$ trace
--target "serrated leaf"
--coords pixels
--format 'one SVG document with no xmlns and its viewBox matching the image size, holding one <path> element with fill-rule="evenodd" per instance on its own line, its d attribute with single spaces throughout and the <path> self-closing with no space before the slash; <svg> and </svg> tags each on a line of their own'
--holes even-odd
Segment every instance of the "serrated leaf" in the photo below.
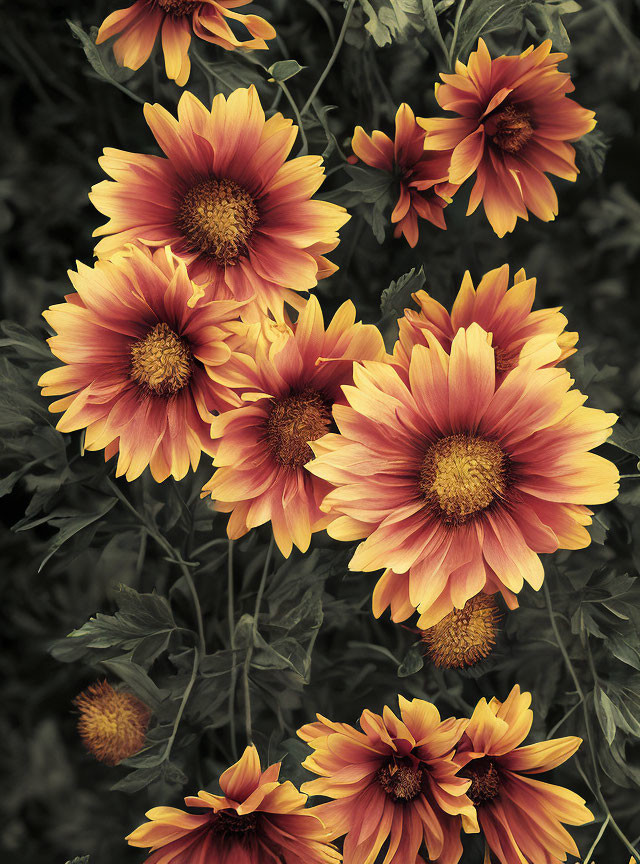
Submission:
<svg viewBox="0 0 640 864">
<path fill-rule="evenodd" d="M 424 287 L 426 280 L 423 267 L 418 270 L 413 268 L 407 273 L 393 281 L 389 285 L 382 293 L 380 307 L 383 318 L 400 317 L 404 314 L 405 309 L 411 304 L 411 295 Z"/>
<path fill-rule="evenodd" d="M 118 65 L 113 56 L 112 49 L 106 45 L 102 48 L 95 44 L 95 35 L 97 35 L 97 28 L 93 28 L 94 32 L 94 38 L 81 27 L 67 18 L 67 23 L 73 34 L 81 43 L 86 56 L 92 67 L 99 77 L 112 84 L 119 85 L 130 78 L 133 74 L 132 70 Z"/>
</svg>

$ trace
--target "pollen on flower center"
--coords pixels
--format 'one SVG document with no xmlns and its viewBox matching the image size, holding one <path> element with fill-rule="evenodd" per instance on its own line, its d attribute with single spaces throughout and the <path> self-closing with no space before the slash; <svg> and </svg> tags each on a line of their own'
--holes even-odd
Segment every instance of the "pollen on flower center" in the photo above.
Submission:
<svg viewBox="0 0 640 864">
<path fill-rule="evenodd" d="M 249 192 L 233 180 L 208 178 L 196 184 L 186 193 L 178 211 L 177 224 L 192 250 L 215 259 L 219 264 L 233 264 L 245 250 L 259 218 L 258 207 Z"/>
<path fill-rule="evenodd" d="M 284 466 L 298 469 L 314 457 L 308 442 L 316 440 L 326 433 L 332 420 L 331 406 L 327 399 L 318 391 L 309 389 L 273 400 L 266 424 L 266 438 L 276 459 Z"/>
<path fill-rule="evenodd" d="M 508 459 L 497 442 L 464 434 L 455 434 L 435 441 L 428 449 L 419 475 L 419 487 L 428 502 L 437 508 L 447 523 L 460 524 L 488 507 L 495 499 L 504 495 L 507 485 Z"/>
<path fill-rule="evenodd" d="M 189 14 L 195 10 L 200 5 L 200 0 L 155 0 L 156 4 L 167 13 L 176 17 L 181 17 Z"/>
<path fill-rule="evenodd" d="M 73 701 L 79 712 L 78 730 L 86 747 L 97 760 L 113 766 L 138 752 L 143 747 L 151 713 L 150 709 L 131 693 L 114 690 L 105 680 L 91 685 Z"/>
<path fill-rule="evenodd" d="M 232 809 L 227 809 L 216 812 L 213 821 L 213 828 L 216 833 L 227 834 L 244 834 L 255 831 L 257 823 L 257 818 L 255 813 L 241 815 Z"/>
<path fill-rule="evenodd" d="M 414 800 L 422 792 L 423 782 L 423 772 L 419 766 L 408 764 L 401 764 L 393 762 L 381 767 L 376 774 L 376 779 L 383 789 L 393 800 L 402 802 Z"/>
<path fill-rule="evenodd" d="M 489 655 L 495 642 L 499 612 L 499 608 L 494 598 L 490 595 L 480 593 L 466 602 L 462 609 L 455 609 L 444 617 L 439 623 L 423 632 L 422 638 L 428 649 L 428 653 L 436 666 L 448 668 L 461 668 L 471 666 Z"/>
<path fill-rule="evenodd" d="M 137 341 L 131 346 L 131 378 L 144 388 L 159 396 L 171 396 L 181 390 L 188 382 L 191 376 L 191 352 L 185 342 L 171 330 L 167 324 L 159 323 L 144 338 Z"/>
<path fill-rule="evenodd" d="M 494 799 L 499 794 L 500 786 L 500 774 L 493 761 L 488 756 L 472 761 L 459 773 L 463 778 L 471 779 L 471 785 L 467 791 L 468 796 L 477 807 L 487 803 Z"/>
<path fill-rule="evenodd" d="M 490 116 L 486 124 L 487 133 L 493 138 L 493 142 L 502 150 L 512 154 L 517 153 L 530 139 L 533 135 L 533 129 L 529 113 L 521 107 L 511 105 Z"/>
</svg>

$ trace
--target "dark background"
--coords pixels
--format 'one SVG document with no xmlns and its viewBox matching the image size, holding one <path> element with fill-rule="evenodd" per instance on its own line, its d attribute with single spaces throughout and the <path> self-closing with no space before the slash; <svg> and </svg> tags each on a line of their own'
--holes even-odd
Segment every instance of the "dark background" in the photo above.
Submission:
<svg viewBox="0 0 640 864">
<path fill-rule="evenodd" d="M 50 363 L 41 311 L 70 290 L 65 271 L 78 259 L 91 262 L 93 229 L 104 220 L 90 206 L 86 192 L 103 177 L 96 161 L 104 145 L 154 153 L 139 101 L 159 101 L 172 110 L 181 91 L 166 80 L 158 56 L 135 74 L 116 70 L 107 48 L 98 54 L 104 75 L 114 76 L 129 94 L 98 75 L 64 19 L 70 19 L 88 32 L 118 6 L 113 0 L 0 2 L 1 129 L 0 258 L 2 317 L 8 321 L 1 343 L 0 419 L 1 517 L 0 632 L 7 645 L 0 661 L 0 766 L 4 779 L 0 850 L 7 863 L 61 862 L 89 853 L 92 864 L 144 860 L 121 839 L 142 820 L 144 810 L 205 788 L 215 791 L 217 774 L 232 760 L 228 691 L 236 684 L 236 747 L 245 746 L 242 668 L 260 574 L 269 541 L 268 526 L 236 545 L 233 565 L 236 656 L 229 652 L 226 517 L 213 514 L 197 495 L 211 471 L 205 459 L 196 477 L 157 486 L 149 477 L 119 487 L 134 509 L 116 499 L 100 454 L 80 455 L 80 435 L 59 436 L 34 383 Z M 379 322 L 390 340 L 409 292 L 392 294 L 381 311 L 380 294 L 394 280 L 423 265 L 428 290 L 448 305 L 468 268 L 475 279 L 505 262 L 538 278 L 537 306 L 562 305 L 581 342 L 570 366 L 591 405 L 622 414 L 622 427 L 602 450 L 626 474 L 638 474 L 640 383 L 638 272 L 640 253 L 640 49 L 637 2 L 507 2 L 472 0 L 462 12 L 460 46 L 473 45 L 481 31 L 495 53 L 512 53 L 551 34 L 556 48 L 567 49 L 578 102 L 597 111 L 598 129 L 578 145 L 578 183 L 557 182 L 561 212 L 554 223 L 519 222 L 514 233 L 499 241 L 479 212 L 465 219 L 468 183 L 447 210 L 447 233 L 423 222 L 417 249 L 389 235 L 379 244 L 371 230 L 372 205 L 342 169 L 354 125 L 391 131 L 396 106 L 407 100 L 419 116 L 437 112 L 432 87 L 444 63 L 410 0 L 372 0 L 367 15 L 356 1 L 345 44 L 320 93 L 333 139 L 312 111 L 305 125 L 311 152 L 326 152 L 329 176 L 323 195 L 347 204 L 354 215 L 333 257 L 342 269 L 316 290 L 328 312 L 350 297 L 365 321 Z M 276 554 L 259 620 L 263 644 L 254 649 L 249 679 L 255 737 L 265 759 L 285 758 L 284 775 L 302 782 L 305 747 L 294 739 L 295 729 L 316 712 L 353 722 L 364 707 L 392 706 L 397 693 L 432 698 L 444 714 L 467 711 L 481 695 L 504 698 L 515 681 L 534 692 L 534 739 L 575 733 L 591 740 L 555 778 L 585 796 L 597 822 L 572 832 L 585 856 L 609 810 L 620 832 L 610 820 L 594 855 L 599 864 L 626 864 L 629 856 L 618 833 L 637 843 L 640 830 L 640 591 L 635 578 L 640 557 L 640 481 L 623 479 L 620 499 L 598 511 L 591 549 L 546 560 L 547 582 L 569 664 L 559 651 L 544 596 L 525 589 L 519 610 L 505 618 L 497 648 L 487 662 L 469 673 L 441 673 L 423 660 L 412 628 L 372 619 L 369 602 L 374 577 L 346 573 L 350 549 L 316 534 L 311 554 L 283 562 Z M 155 753 L 164 747 L 193 666 L 192 614 L 183 578 L 154 538 L 159 535 L 198 567 L 193 570 L 206 622 L 208 663 L 198 676 L 169 760 L 155 771 L 142 763 L 108 769 L 85 754 L 75 731 L 72 697 L 96 678 L 122 679 L 143 695 L 154 681 L 163 695 L 151 739 Z M 291 57 L 306 68 L 286 83 L 299 107 L 305 102 L 330 55 L 345 14 L 340 0 L 275 0 L 258 8 L 278 28 L 279 42 L 256 58 L 266 66 Z M 258 66 L 201 42 L 196 48 L 215 74 L 195 68 L 188 87 L 205 102 L 227 80 L 240 87 L 255 81 L 267 109 L 279 91 Z M 180 628 L 165 644 L 154 634 L 155 601 L 122 596 L 118 583 L 168 597 Z M 119 603 L 129 625 L 109 618 L 111 645 L 95 648 L 86 632 L 70 647 L 64 637 L 98 611 L 112 615 Z M 448 45 L 459 1 L 436 4 L 441 31 Z M 463 864 L 483 860 L 472 837 Z M 53 543 L 61 546 L 38 572 Z M 282 94 L 277 108 L 292 116 Z"/>
</svg>

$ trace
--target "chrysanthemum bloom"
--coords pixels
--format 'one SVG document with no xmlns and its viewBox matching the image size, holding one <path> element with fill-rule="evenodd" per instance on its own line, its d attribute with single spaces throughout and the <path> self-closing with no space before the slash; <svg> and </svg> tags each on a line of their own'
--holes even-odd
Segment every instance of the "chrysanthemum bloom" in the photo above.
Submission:
<svg viewBox="0 0 640 864">
<path fill-rule="evenodd" d="M 456 775 L 460 767 L 453 762 L 454 749 L 468 721 L 452 718 L 442 721 L 436 706 L 422 699 L 407 700 L 399 696 L 401 720 L 386 706 L 381 716 L 365 709 L 360 718 L 361 732 L 346 723 L 333 722 L 317 714 L 319 720 L 301 728 L 297 733 L 314 751 L 302 765 L 320 777 L 303 785 L 303 790 L 311 795 L 320 795 L 335 799 L 313 809 L 327 826 L 333 838 L 346 834 L 343 848 L 344 864 L 373 864 L 387 839 L 388 846 L 384 864 L 424 864 L 419 850 L 424 842 L 429 860 L 445 864 L 457 864 L 461 855 L 460 829 L 477 833 L 478 827 L 474 807 L 467 795 L 468 780 Z"/>
<path fill-rule="evenodd" d="M 572 756 L 581 744 L 581 738 L 567 737 L 519 747 L 532 726 L 531 693 L 521 693 L 516 684 L 504 703 L 494 698 L 489 703 L 483 698 L 479 702 L 461 740 L 455 759 L 463 768 L 460 774 L 472 779 L 468 794 L 476 806 L 481 830 L 494 856 L 503 864 L 556 864 L 566 861 L 567 852 L 578 857 L 578 849 L 562 823 L 577 826 L 593 821 L 593 815 L 586 807 L 583 799 L 569 790 L 528 776 L 548 771 L 563 763 Z"/>
<path fill-rule="evenodd" d="M 91 685 L 73 701 L 79 711 L 78 730 L 87 750 L 98 760 L 110 766 L 114 766 L 137 753 L 143 747 L 152 711 L 140 700 L 131 693 L 115 690 L 105 680 Z"/>
<path fill-rule="evenodd" d="M 171 475 L 178 480 L 198 464 L 201 451 L 212 453 L 209 427 L 214 413 L 240 403 L 237 394 L 225 384 L 224 371 L 236 361 L 232 354 L 243 342 L 247 326 L 236 320 L 243 305 L 233 300 L 207 301 L 199 299 L 183 265 L 166 249 L 157 250 L 153 256 L 146 250 L 131 247 L 109 262 L 99 261 L 92 269 L 78 262 L 78 272 L 68 273 L 76 291 L 42 314 L 57 334 L 48 340 L 52 353 L 66 365 L 48 371 L 38 381 L 44 396 L 68 394 L 49 405 L 52 412 L 64 412 L 56 427 L 63 433 L 85 428 L 84 447 L 89 450 L 105 449 L 105 460 L 118 453 L 117 474 L 133 481 L 149 464 L 154 478 L 159 482 Z"/>
<path fill-rule="evenodd" d="M 546 172 L 573 182 L 576 178 L 575 151 L 569 142 L 576 140 L 595 128 L 594 112 L 583 108 L 565 95 L 575 90 L 568 73 L 559 72 L 557 65 L 568 55 L 551 52 L 551 41 L 547 40 L 535 49 L 531 47 L 519 55 L 501 56 L 492 61 L 484 41 L 480 38 L 477 50 L 471 54 L 467 67 L 457 60 L 455 74 L 440 74 L 443 84 L 436 84 L 436 99 L 443 109 L 458 114 L 458 118 L 418 118 L 418 123 L 428 132 L 424 146 L 431 150 L 453 151 L 449 174 L 450 183 L 460 184 L 477 172 L 475 184 L 471 192 L 467 215 L 472 214 L 482 200 L 489 223 L 500 237 L 514 229 L 518 217 L 528 220 L 528 210 L 545 222 L 553 220 L 558 212 L 557 196 Z"/>
<path fill-rule="evenodd" d="M 273 39 L 277 33 L 266 20 L 254 15 L 245 15 L 235 12 L 234 8 L 247 5 L 250 0 L 137 0 L 131 6 L 115 11 L 107 17 L 100 27 L 95 44 L 100 44 L 114 36 L 118 36 L 113 46 L 114 55 L 119 65 L 138 70 L 149 58 L 160 31 L 167 77 L 176 81 L 179 86 L 184 86 L 189 78 L 191 66 L 188 52 L 192 35 L 229 50 L 236 49 L 252 50 L 268 48 L 264 39 Z M 243 42 L 236 38 L 226 18 L 239 22 L 246 27 L 252 38 Z"/>
<path fill-rule="evenodd" d="M 399 338 L 394 349 L 394 361 L 407 368 L 413 344 L 428 344 L 426 334 L 432 333 L 448 353 L 457 329 L 468 327 L 475 322 L 492 335 L 498 382 L 521 361 L 533 362 L 539 357 L 541 362 L 557 365 L 574 353 L 579 334 L 565 331 L 567 320 L 558 307 L 532 311 L 536 286 L 536 278 L 527 279 L 524 269 L 515 273 L 513 286 L 509 288 L 509 266 L 506 264 L 485 274 L 475 290 L 470 274 L 466 272 L 450 315 L 442 305 L 422 290 L 412 295 L 421 310 L 406 309 L 404 317 L 399 320 Z"/>
<path fill-rule="evenodd" d="M 372 167 L 392 174 L 399 182 L 399 199 L 391 215 L 391 222 L 395 224 L 394 237 L 404 235 L 411 247 L 415 246 L 419 238 L 418 216 L 443 229 L 447 229 L 443 212 L 458 187 L 448 181 L 451 152 L 424 151 L 425 132 L 416 122 L 412 109 L 404 102 L 397 111 L 395 120 L 396 132 L 394 142 L 386 134 L 377 130 L 370 136 L 359 126 L 355 129 L 352 141 L 353 152 L 361 160 Z"/>
<path fill-rule="evenodd" d="M 214 474 L 202 491 L 212 495 L 217 510 L 232 513 L 227 528 L 230 538 L 241 537 L 254 527 L 271 521 L 276 543 L 286 558 L 295 544 L 303 553 L 308 548 L 312 533 L 323 529 L 331 519 L 318 507 L 331 486 L 307 472 L 304 466 L 314 456 L 308 444 L 324 435 L 332 425 L 332 405 L 344 401 L 341 386 L 353 382 L 353 360 L 386 358 L 382 336 L 375 326 L 355 322 L 355 308 L 349 300 L 342 305 L 325 331 L 323 315 L 317 297 L 311 296 L 294 326 L 265 322 L 260 329 L 252 359 L 245 372 L 244 398 L 250 404 L 222 413 L 212 424 L 211 435 L 215 442 Z"/>
<path fill-rule="evenodd" d="M 436 666 L 447 668 L 463 668 L 472 666 L 489 655 L 495 643 L 498 621 L 500 617 L 499 608 L 493 596 L 481 592 L 466 602 L 462 609 L 455 609 L 434 626 L 422 632 L 421 637 L 428 649 L 428 654 Z"/>
<path fill-rule="evenodd" d="M 335 405 L 334 418 L 341 434 L 331 434 L 311 444 L 317 458 L 306 467 L 310 472 L 337 487 L 325 497 L 321 508 L 335 517 L 327 530 L 334 538 L 351 541 L 364 537 L 349 565 L 352 570 L 369 571 L 388 568 L 374 591 L 373 606 L 376 617 L 391 603 L 393 620 L 404 620 L 416 607 L 421 616 L 417 626 L 427 629 L 481 591 L 501 591 L 512 608 L 524 581 L 538 589 L 545 575 L 538 553 L 587 547 L 591 538 L 584 526 L 592 522 L 586 505 L 611 501 L 617 494 L 618 471 L 613 463 L 588 451 L 608 438 L 615 415 L 581 406 L 586 397 L 571 388 L 572 381 L 567 370 L 520 364 L 495 387 L 495 357 L 486 332 L 475 323 L 455 334 L 449 357 L 434 336 L 427 334 L 428 346 L 413 347 L 406 385 L 399 371 L 383 363 L 356 364 L 353 386 L 343 387 L 349 405 Z"/>
<path fill-rule="evenodd" d="M 187 263 L 190 277 L 212 298 L 255 299 L 255 317 L 268 308 L 281 319 L 284 299 L 299 307 L 301 295 L 337 269 L 323 255 L 339 244 L 338 229 L 350 218 L 343 207 L 311 198 L 325 179 L 320 156 L 305 156 L 286 161 L 298 130 L 278 112 L 266 121 L 255 87 L 235 90 L 227 99 L 220 93 L 215 97 L 210 111 L 187 90 L 179 100 L 177 121 L 161 105 L 145 105 L 144 115 L 167 159 L 106 148 L 99 164 L 116 181 L 103 181 L 93 187 L 90 197 L 97 209 L 111 219 L 94 233 L 106 236 L 96 245 L 96 254 L 107 258 L 128 241 L 153 246 L 167 245 Z"/>
<path fill-rule="evenodd" d="M 147 864 L 185 864 L 189 862 L 240 864 L 300 864 L 338 864 L 341 859 L 340 853 L 328 842 L 328 833 L 321 820 L 305 807 L 307 796 L 301 793 L 288 781 L 278 782 L 280 764 L 274 764 L 262 773 L 256 748 L 249 745 L 239 761 L 222 774 L 219 781 L 223 795 L 214 795 L 204 791 L 184 799 L 186 806 L 206 811 L 202 813 L 192 813 L 165 806 L 153 808 L 146 815 L 150 821 L 137 828 L 126 838 L 130 846 L 150 848 L 153 854 L 147 859 Z"/>
</svg>

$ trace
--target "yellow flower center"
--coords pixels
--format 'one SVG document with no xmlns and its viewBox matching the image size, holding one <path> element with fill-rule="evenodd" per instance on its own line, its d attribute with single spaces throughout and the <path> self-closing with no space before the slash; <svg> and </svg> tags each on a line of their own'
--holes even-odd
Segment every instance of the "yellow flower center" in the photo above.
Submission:
<svg viewBox="0 0 640 864">
<path fill-rule="evenodd" d="M 481 593 L 466 602 L 461 610 L 456 609 L 444 617 L 439 623 L 424 631 L 422 638 L 428 648 L 428 652 L 435 666 L 449 668 L 462 668 L 474 665 L 480 660 L 488 656 L 494 646 L 499 616 L 499 607 L 491 595 Z"/>
<path fill-rule="evenodd" d="M 185 195 L 178 213 L 177 224 L 187 240 L 192 250 L 212 258 L 221 264 L 233 264 L 245 251 L 253 231 L 259 219 L 258 209 L 252 196 L 235 181 L 223 179 L 219 180 L 210 178 L 196 184 Z"/>
<path fill-rule="evenodd" d="M 521 150 L 534 134 L 529 113 L 520 107 L 510 105 L 490 116 L 486 125 L 487 131 L 493 138 L 493 142 L 501 149 L 513 155 Z"/>
<path fill-rule="evenodd" d="M 91 685 L 73 701 L 80 713 L 78 729 L 86 747 L 98 760 L 112 766 L 138 752 L 143 746 L 151 713 L 149 708 L 132 694 L 115 690 L 105 681 Z"/>
<path fill-rule="evenodd" d="M 419 486 L 427 501 L 438 509 L 447 523 L 462 524 L 474 515 L 486 509 L 496 498 L 504 495 L 507 485 L 508 459 L 498 444 L 494 441 L 463 434 L 455 434 L 438 440 L 429 447 L 425 456 L 419 479 Z"/>
<path fill-rule="evenodd" d="M 380 768 L 376 775 L 376 779 L 386 793 L 395 801 L 410 801 L 416 798 L 422 790 L 423 782 L 423 771 L 419 765 L 406 764 L 393 762 Z"/>
<path fill-rule="evenodd" d="M 167 324 L 159 323 L 144 338 L 137 341 L 131 346 L 131 377 L 142 387 L 156 395 L 165 397 L 172 396 L 186 386 L 191 376 L 191 353 L 185 342 L 173 332 Z"/>
<path fill-rule="evenodd" d="M 284 466 L 292 468 L 299 468 L 312 459 L 314 454 L 308 442 L 316 440 L 327 432 L 332 420 L 331 406 L 325 397 L 318 391 L 309 389 L 272 401 L 266 425 L 266 438 L 276 459 Z"/>
<path fill-rule="evenodd" d="M 168 14 L 177 17 L 181 17 L 189 14 L 195 10 L 201 4 L 200 0 L 156 0 L 157 5 Z"/>
<path fill-rule="evenodd" d="M 480 806 L 491 801 L 499 794 L 500 784 L 500 775 L 493 761 L 488 756 L 472 761 L 459 773 L 463 778 L 471 779 L 471 785 L 466 793 L 476 807 Z"/>
</svg>

